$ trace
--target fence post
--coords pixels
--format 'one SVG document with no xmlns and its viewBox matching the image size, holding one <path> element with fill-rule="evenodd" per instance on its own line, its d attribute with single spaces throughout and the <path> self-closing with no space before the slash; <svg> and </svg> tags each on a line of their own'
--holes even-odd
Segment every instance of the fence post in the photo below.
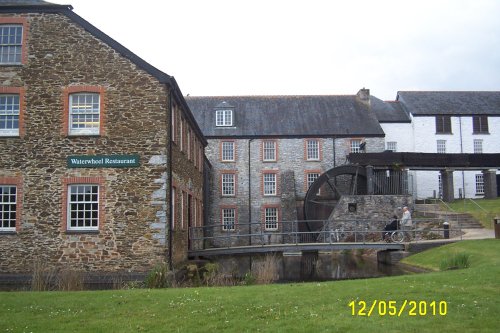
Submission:
<svg viewBox="0 0 500 333">
<path fill-rule="evenodd" d="M 449 239 L 449 227 L 450 227 L 448 222 L 445 221 L 443 224 L 444 234 L 444 239 Z"/>
</svg>

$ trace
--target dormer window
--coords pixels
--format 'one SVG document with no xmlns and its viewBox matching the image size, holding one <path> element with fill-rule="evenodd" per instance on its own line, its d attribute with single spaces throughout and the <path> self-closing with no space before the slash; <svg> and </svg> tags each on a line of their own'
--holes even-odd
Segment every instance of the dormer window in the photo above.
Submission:
<svg viewBox="0 0 500 333">
<path fill-rule="evenodd" d="M 229 109 L 224 109 L 220 110 L 216 110 L 216 126 L 218 127 L 229 126 L 233 126 L 233 110 Z"/>
</svg>

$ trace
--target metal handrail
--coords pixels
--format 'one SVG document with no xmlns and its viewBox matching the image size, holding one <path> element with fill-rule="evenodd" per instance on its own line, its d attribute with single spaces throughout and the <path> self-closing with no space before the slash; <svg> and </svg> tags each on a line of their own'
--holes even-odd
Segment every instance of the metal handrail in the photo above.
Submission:
<svg viewBox="0 0 500 333">
<path fill-rule="evenodd" d="M 358 243 L 362 243 L 382 241 L 382 234 L 388 231 L 378 228 L 374 229 L 370 229 L 370 225 L 373 226 L 373 222 L 377 222 L 386 224 L 387 221 L 362 219 L 355 220 L 330 221 L 326 220 L 310 221 L 278 221 L 278 226 L 277 230 L 265 230 L 264 226 L 261 222 L 243 223 L 239 223 L 230 230 L 223 230 L 221 224 L 213 225 L 208 225 L 190 228 L 190 236 L 191 244 L 198 244 L 197 249 L 202 248 L 229 248 L 239 246 L 245 246 L 248 244 L 241 244 L 240 240 L 252 239 L 251 245 L 262 246 L 273 244 L 278 244 L 319 243 L 326 244 L 351 242 Z M 443 223 L 443 219 L 431 218 L 414 219 L 413 229 L 404 230 L 413 236 L 414 241 L 419 242 L 417 235 L 430 232 L 435 234 L 443 235 L 445 230 L 451 231 L 461 231 L 460 227 L 445 229 Z M 298 227 L 300 223 L 310 223 L 313 222 L 323 224 L 322 228 L 314 231 L 299 231 Z M 437 228 L 433 227 L 429 229 L 418 229 L 419 224 L 425 222 L 438 223 Z M 342 222 L 351 222 L 350 228 L 345 228 L 341 226 Z M 249 230 L 255 230 L 250 233 L 245 232 Z M 369 236 L 371 235 L 375 235 L 375 238 Z"/>
<path fill-rule="evenodd" d="M 475 201 L 471 198 L 465 198 L 467 199 L 473 203 L 483 211 L 488 214 L 489 214 L 491 213 L 486 210 Z"/>
<path fill-rule="evenodd" d="M 456 213 L 457 212 L 453 209 L 445 202 L 442 199 L 438 198 L 440 199 L 435 199 L 437 200 L 442 204 L 449 210 L 452 212 Z"/>
</svg>

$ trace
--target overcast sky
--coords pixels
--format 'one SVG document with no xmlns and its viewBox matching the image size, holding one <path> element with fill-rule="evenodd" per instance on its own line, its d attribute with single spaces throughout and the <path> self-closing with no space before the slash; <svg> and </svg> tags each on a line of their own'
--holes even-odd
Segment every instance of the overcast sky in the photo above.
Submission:
<svg viewBox="0 0 500 333">
<path fill-rule="evenodd" d="M 354 94 L 362 87 L 370 88 L 373 95 L 385 100 L 393 100 L 398 90 L 500 90 L 500 0 L 346 0 L 342 1 L 330 0 L 140 0 L 47 0 L 56 3 L 72 5 L 76 13 L 159 69 L 175 77 L 184 95 L 285 95 L 308 94 Z"/>
</svg>

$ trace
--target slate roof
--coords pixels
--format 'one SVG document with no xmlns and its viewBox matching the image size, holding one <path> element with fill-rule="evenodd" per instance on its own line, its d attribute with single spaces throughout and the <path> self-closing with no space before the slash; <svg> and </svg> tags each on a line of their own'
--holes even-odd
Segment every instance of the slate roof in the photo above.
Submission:
<svg viewBox="0 0 500 333">
<path fill-rule="evenodd" d="M 408 91 L 398 91 L 397 100 L 404 105 L 404 108 L 414 116 L 447 115 L 483 115 L 500 116 L 500 91 Z"/>
<path fill-rule="evenodd" d="M 48 1 L 38 0 L 0 0 L 0 6 L 4 6 L 27 5 L 55 5 L 54 3 L 46 2 Z"/>
<path fill-rule="evenodd" d="M 210 137 L 310 137 L 335 136 L 341 137 L 364 136 L 385 136 L 375 115 L 366 104 L 362 103 L 355 95 L 319 95 L 317 96 L 248 96 L 186 97 L 187 102 L 205 136 Z M 233 127 L 215 127 L 215 110 L 222 107 L 233 108 L 234 112 Z"/>
<path fill-rule="evenodd" d="M 377 118 L 380 123 L 410 123 L 411 121 L 410 117 L 404 109 L 402 104 L 398 101 L 383 101 L 373 96 L 370 97 L 371 106 Z"/>
</svg>

